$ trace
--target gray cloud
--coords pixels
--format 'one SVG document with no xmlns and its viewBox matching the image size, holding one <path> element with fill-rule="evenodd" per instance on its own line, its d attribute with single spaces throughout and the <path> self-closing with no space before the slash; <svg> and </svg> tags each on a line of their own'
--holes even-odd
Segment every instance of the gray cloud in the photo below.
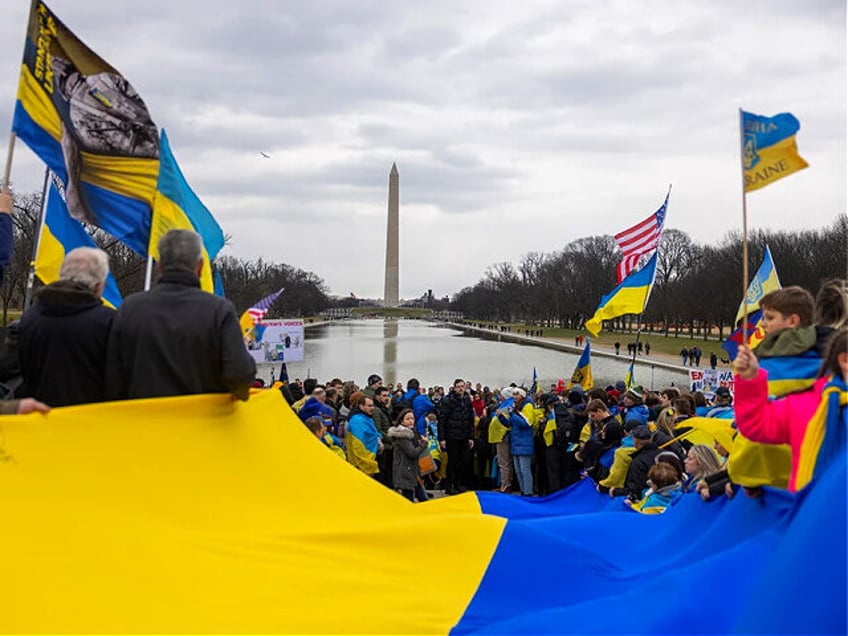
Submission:
<svg viewBox="0 0 848 636">
<path fill-rule="evenodd" d="M 765 114 L 790 111 L 800 118 L 799 148 L 812 167 L 750 197 L 751 218 L 777 229 L 826 225 L 845 210 L 846 61 L 845 4 L 841 0 L 716 2 L 645 0 L 615 3 L 580 0 L 516 3 L 505 0 L 438 0 L 426 6 L 370 1 L 323 0 L 307 3 L 148 0 L 129 9 L 123 2 L 94 5 L 55 0 L 49 4 L 77 35 L 132 80 L 159 126 L 166 128 L 186 177 L 234 239 L 230 252 L 247 259 L 259 255 L 317 272 L 337 293 L 381 294 L 388 169 L 396 161 L 401 174 L 402 228 L 402 294 L 412 296 L 432 288 L 439 296 L 475 282 L 489 264 L 533 251 L 556 249 L 577 237 L 618 231 L 653 210 L 674 182 L 669 221 L 702 243 L 714 240 L 739 225 L 738 107 Z M 11 121 L 27 7 L 20 3 L 7 8 L 1 25 L 0 120 Z M 20 144 L 12 175 L 17 185 L 36 189 L 42 180 L 39 162 Z M 516 218 L 527 224 L 527 232 L 515 232 Z M 545 228 L 541 246 L 535 227 Z"/>
</svg>

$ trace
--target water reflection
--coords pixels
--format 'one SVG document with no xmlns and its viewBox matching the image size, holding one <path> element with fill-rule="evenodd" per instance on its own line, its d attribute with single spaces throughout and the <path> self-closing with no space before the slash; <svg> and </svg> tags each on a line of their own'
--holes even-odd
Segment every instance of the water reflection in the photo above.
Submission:
<svg viewBox="0 0 848 636">
<path fill-rule="evenodd" d="M 561 378 L 570 378 L 579 355 L 539 347 L 505 342 L 466 334 L 456 329 L 416 320 L 357 320 L 312 327 L 306 331 L 305 360 L 300 363 L 288 363 L 289 378 L 312 376 L 324 381 L 337 377 L 353 380 L 363 386 L 369 374 L 378 373 L 388 383 L 405 382 L 411 377 L 416 377 L 425 385 L 449 385 L 457 376 L 492 386 L 502 386 L 512 382 L 530 384 L 534 366 L 544 389 Z M 650 388 L 662 388 L 671 384 L 684 385 L 688 379 L 685 372 L 668 370 L 648 364 L 638 364 L 636 372 L 636 382 Z M 627 362 L 623 356 L 619 359 L 594 356 L 592 366 L 596 384 L 603 386 L 625 377 Z M 272 365 L 260 365 L 260 376 L 269 380 Z"/>
</svg>

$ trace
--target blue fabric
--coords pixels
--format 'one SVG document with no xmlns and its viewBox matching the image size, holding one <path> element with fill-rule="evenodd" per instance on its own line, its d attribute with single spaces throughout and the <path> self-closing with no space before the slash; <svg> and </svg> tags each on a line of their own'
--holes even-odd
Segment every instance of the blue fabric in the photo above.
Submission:
<svg viewBox="0 0 848 636">
<path fill-rule="evenodd" d="M 846 633 L 846 540 L 845 453 L 841 453 L 827 471 L 798 495 L 767 487 L 757 500 L 741 495 L 731 500 L 721 498 L 705 503 L 698 497 L 682 497 L 661 516 L 628 513 L 620 501 L 596 494 L 587 480 L 545 499 L 525 500 L 494 493 L 477 494 L 484 513 L 507 517 L 505 532 L 476 593 L 452 634 L 605 633 L 652 634 L 710 633 Z"/>
<path fill-rule="evenodd" d="M 649 419 L 649 409 L 643 404 L 639 404 L 627 409 L 625 417 L 625 423 L 632 421 L 637 421 L 641 424 L 647 424 Z"/>
<path fill-rule="evenodd" d="M 416 428 L 420 436 L 426 434 L 426 415 L 433 412 L 435 407 L 429 397 L 424 394 L 419 394 L 415 389 L 411 389 L 404 395 L 404 399 L 411 402 L 416 424 Z M 411 393 L 414 397 L 409 397 Z"/>
</svg>

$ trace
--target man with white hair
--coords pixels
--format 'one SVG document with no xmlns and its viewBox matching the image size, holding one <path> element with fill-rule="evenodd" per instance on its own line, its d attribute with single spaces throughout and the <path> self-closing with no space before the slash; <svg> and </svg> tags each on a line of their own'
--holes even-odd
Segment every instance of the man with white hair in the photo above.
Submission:
<svg viewBox="0 0 848 636">
<path fill-rule="evenodd" d="M 171 230 L 160 239 L 158 268 L 160 275 L 158 283 L 152 290 L 131 295 L 125 299 L 116 314 L 110 337 L 107 371 L 109 398 L 130 399 L 209 393 L 229 393 L 245 401 L 255 377 L 256 365 L 244 344 L 238 318 L 230 301 L 201 290 L 199 278 L 203 265 L 201 237 L 191 230 Z"/>
<path fill-rule="evenodd" d="M 103 401 L 105 397 L 105 376 L 108 336 L 115 311 L 103 305 L 101 297 L 109 270 L 108 256 L 103 250 L 89 247 L 81 247 L 68 252 L 60 269 L 60 279 L 42 288 L 38 293 L 34 304 L 23 316 L 18 327 L 18 349 L 24 385 L 19 394 L 27 395 L 53 406 L 63 406 Z"/>
</svg>

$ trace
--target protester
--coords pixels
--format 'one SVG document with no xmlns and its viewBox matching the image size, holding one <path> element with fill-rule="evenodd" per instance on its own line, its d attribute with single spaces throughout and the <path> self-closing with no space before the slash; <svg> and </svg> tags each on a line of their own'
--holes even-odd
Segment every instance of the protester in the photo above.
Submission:
<svg viewBox="0 0 848 636">
<path fill-rule="evenodd" d="M 415 427 L 415 418 L 412 409 L 403 409 L 398 415 L 393 426 L 388 429 L 388 437 L 394 447 L 392 473 L 392 486 L 408 499 L 414 502 L 414 494 L 418 485 L 419 473 L 419 457 L 427 450 L 428 444 L 427 437 L 417 433 Z"/>
<path fill-rule="evenodd" d="M 735 363 L 736 409 L 736 423 L 741 433 L 753 441 L 770 444 L 788 444 L 791 449 L 792 464 L 788 487 L 793 492 L 802 488 L 836 456 L 846 451 L 846 427 L 848 420 L 848 327 L 843 327 L 833 335 L 819 376 L 811 390 L 791 394 L 776 400 L 769 401 L 768 374 L 760 366 L 756 356 L 746 347 L 740 347 Z"/>
<path fill-rule="evenodd" d="M 466 491 L 466 486 L 463 482 L 470 467 L 471 450 L 474 444 L 474 416 L 470 398 L 466 393 L 466 382 L 461 379 L 455 379 L 451 392 L 440 402 L 439 415 L 439 439 L 443 450 L 447 450 L 448 459 L 446 480 L 447 484 L 446 493 L 452 495 Z"/>
<path fill-rule="evenodd" d="M 18 352 L 23 379 L 22 393 L 55 407 L 104 401 L 105 396 L 107 348 L 114 310 L 102 304 L 101 297 L 109 270 L 107 253 L 95 248 L 81 247 L 70 251 L 66 256 L 60 269 L 59 280 L 40 289 L 32 306 L 24 314 L 18 326 Z"/>
<path fill-rule="evenodd" d="M 346 439 L 347 460 L 363 473 L 376 478 L 379 473 L 377 455 L 382 451 L 383 443 L 379 432 L 372 417 L 375 406 L 372 398 L 359 391 L 350 398 L 355 406 L 349 417 Z"/>
<path fill-rule="evenodd" d="M 160 239 L 158 269 L 161 275 L 159 282 L 152 290 L 131 295 L 125 299 L 116 313 L 109 340 L 107 370 L 107 396 L 117 400 L 205 393 L 230 393 L 239 399 L 246 400 L 256 372 L 255 362 L 246 349 L 233 305 L 227 300 L 201 290 L 199 280 L 203 265 L 201 237 L 195 232 L 186 230 L 171 230 Z"/>
</svg>

